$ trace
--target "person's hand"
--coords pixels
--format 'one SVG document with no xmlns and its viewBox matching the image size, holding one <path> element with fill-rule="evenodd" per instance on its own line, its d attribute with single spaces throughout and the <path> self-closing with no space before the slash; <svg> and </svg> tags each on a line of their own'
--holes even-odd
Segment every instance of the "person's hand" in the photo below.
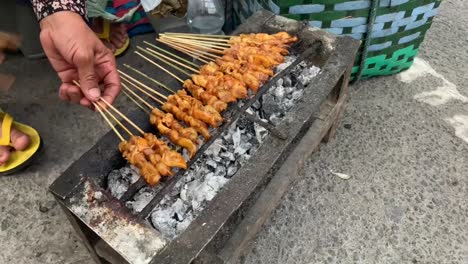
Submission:
<svg viewBox="0 0 468 264">
<path fill-rule="evenodd" d="M 92 102 L 97 101 L 101 95 L 107 101 L 112 104 L 120 91 L 120 82 L 116 66 L 115 58 L 109 49 L 100 41 L 92 30 L 88 26 L 80 15 L 69 11 L 61 11 L 53 14 L 41 20 L 40 24 L 41 28 L 40 39 L 46 55 L 62 82 L 59 91 L 59 97 L 64 100 L 83 105 L 83 106 L 92 108 Z M 72 81 L 80 81 L 80 87 L 76 86 Z"/>
</svg>

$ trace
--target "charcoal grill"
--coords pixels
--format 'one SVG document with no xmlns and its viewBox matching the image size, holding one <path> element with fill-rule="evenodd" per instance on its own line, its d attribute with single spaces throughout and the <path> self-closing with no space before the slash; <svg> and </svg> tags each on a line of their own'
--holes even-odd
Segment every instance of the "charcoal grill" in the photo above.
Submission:
<svg viewBox="0 0 468 264">
<path fill-rule="evenodd" d="M 259 11 L 238 28 L 233 34 L 262 32 L 269 33 L 285 31 L 298 36 L 300 41 L 291 48 L 300 56 L 289 66 L 277 74 L 240 108 L 231 108 L 225 115 L 226 124 L 219 128 L 211 141 L 206 143 L 194 160 L 198 158 L 212 141 L 231 123 L 246 114 L 246 110 L 279 78 L 304 59 L 322 68 L 320 73 L 305 90 L 302 100 L 296 104 L 278 126 L 262 124 L 271 132 L 253 156 L 232 178 L 182 234 L 172 240 L 167 239 L 150 225 L 148 216 L 154 206 L 169 192 L 181 175 L 177 175 L 166 182 L 163 188 L 140 213 L 134 213 L 123 204 L 146 184 L 140 180 L 133 184 L 119 200 L 110 195 L 105 189 L 106 177 L 111 170 L 122 167 L 125 163 L 117 149 L 118 141 L 112 131 L 100 139 L 97 144 L 72 165 L 50 186 L 50 190 L 58 201 L 77 233 L 83 241 L 96 263 L 232 263 L 238 259 L 278 203 L 292 181 L 303 172 L 304 164 L 322 141 L 326 141 L 334 135 L 344 109 L 352 63 L 360 43 L 347 37 L 335 37 L 323 31 L 311 28 L 307 24 L 284 18 L 265 11 Z M 145 115 L 135 111 L 128 116 L 146 131 L 152 131 Z M 165 80 L 170 84 L 175 81 Z"/>
</svg>

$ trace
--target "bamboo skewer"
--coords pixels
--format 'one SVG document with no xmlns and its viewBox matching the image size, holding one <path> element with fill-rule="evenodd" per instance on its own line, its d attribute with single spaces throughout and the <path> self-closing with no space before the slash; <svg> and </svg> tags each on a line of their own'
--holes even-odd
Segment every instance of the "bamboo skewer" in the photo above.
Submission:
<svg viewBox="0 0 468 264">
<path fill-rule="evenodd" d="M 182 83 L 184 83 L 184 81 L 179 77 L 162 67 L 158 64 L 148 58 L 137 51 L 135 53 L 142 57 L 143 59 L 147 60 L 147 61 L 161 69 L 162 69 L 167 73 L 173 77 L 177 80 Z"/>
<path fill-rule="evenodd" d="M 152 78 L 146 74 L 134 68 L 127 64 L 123 64 L 124 66 L 138 74 L 153 82 L 158 85 L 170 92 L 173 93 L 175 93 L 175 91 L 164 84 L 158 81 L 153 78 Z"/>
<path fill-rule="evenodd" d="M 109 125 L 114 132 L 121 141 L 124 142 L 125 140 L 118 130 L 115 127 L 112 123 L 107 117 L 101 109 L 97 104 L 93 102 L 94 105 L 98 111 L 105 120 Z"/>
<path fill-rule="evenodd" d="M 192 51 L 186 49 L 161 40 L 159 39 L 156 40 L 174 49 L 184 53 L 190 56 L 195 59 L 200 61 L 206 64 L 207 63 L 209 63 L 209 61 L 213 60 L 213 59 Z"/>
<path fill-rule="evenodd" d="M 170 35 L 187 36 L 192 36 L 199 37 L 197 36 L 212 38 L 230 38 L 234 36 L 226 35 L 217 35 L 205 34 L 187 33 L 181 33 L 171 32 L 167 32 L 165 33 L 160 34 L 163 35 Z"/>
<path fill-rule="evenodd" d="M 150 112 L 145 108 L 128 93 L 127 92 L 126 90 L 122 90 L 122 93 L 125 95 L 133 102 L 143 111 L 147 114 L 150 114 Z"/>
<path fill-rule="evenodd" d="M 161 57 L 157 57 L 160 61 L 164 61 L 166 64 L 170 64 L 168 62 L 163 60 L 164 59 L 176 63 L 176 64 L 181 66 L 193 72 L 199 72 L 199 70 L 193 68 L 180 62 L 170 58 L 152 49 L 148 48 L 145 49 L 152 53 L 156 56 L 160 56 Z M 162 57 L 163 59 L 161 59 Z"/>
<path fill-rule="evenodd" d="M 201 66 L 192 62 L 174 54 L 159 47 L 146 41 L 144 41 L 145 44 L 160 51 L 172 56 L 180 60 L 197 68 Z"/>
<path fill-rule="evenodd" d="M 104 98 L 100 97 L 101 101 L 102 101 L 109 107 L 114 111 L 122 118 L 135 128 L 139 133 L 144 134 L 146 133 L 134 123 L 122 113 L 117 109 L 105 100 Z"/>
<path fill-rule="evenodd" d="M 126 78 L 122 78 L 123 80 L 127 82 L 140 91 L 152 99 L 161 104 L 164 104 L 164 102 L 155 97 L 149 93 L 144 89 L 138 86 L 134 83 L 133 83 L 127 79 Z M 123 82 L 122 85 L 123 86 L 124 86 Z M 128 90 L 128 87 L 127 88 Z"/>
<path fill-rule="evenodd" d="M 214 58 L 220 58 L 220 56 L 209 53 L 205 51 L 200 50 L 192 47 L 184 46 L 182 45 L 184 44 L 176 43 L 172 42 L 174 41 L 166 40 L 160 40 L 161 42 L 166 44 L 167 45 L 172 45 L 176 46 L 181 49 L 191 51 L 192 53 L 201 54 L 203 54 L 198 56 L 200 56 L 210 60 L 214 60 L 212 59 Z M 212 58 L 210 58 L 211 56 Z"/>
<path fill-rule="evenodd" d="M 101 109 L 107 113 L 122 129 L 130 135 L 128 136 L 133 136 L 133 133 L 119 121 L 116 117 L 101 104 L 101 102 L 97 101 L 99 102 L 93 102 L 94 106 Z"/>
<path fill-rule="evenodd" d="M 197 50 L 201 50 L 211 52 L 220 54 L 224 54 L 224 50 L 226 49 L 220 50 L 214 49 L 199 45 L 190 41 L 180 40 L 182 39 L 163 38 L 159 40 L 163 40 L 167 42 L 178 43 L 176 44 L 182 45 L 188 48 L 191 47 L 193 50 L 193 48 L 197 48 Z"/>
<path fill-rule="evenodd" d="M 201 40 L 208 40 L 216 42 L 222 42 L 226 43 L 230 41 L 231 36 L 228 38 L 213 38 L 204 36 L 200 36 L 182 35 L 181 34 L 177 35 L 164 33 L 165 34 L 161 34 L 161 37 L 172 37 L 176 36 L 180 38 L 194 39 Z"/>
<path fill-rule="evenodd" d="M 166 60 L 157 56 L 154 54 L 140 47 L 136 47 L 141 50 L 150 56 L 159 60 L 165 63 L 182 73 L 188 76 L 190 76 L 190 73 L 189 73 L 177 66 L 173 64 L 172 64 Z"/>
<path fill-rule="evenodd" d="M 164 37 L 161 39 L 168 39 L 174 41 L 191 45 L 195 45 L 198 46 L 203 47 L 206 49 L 211 50 L 214 52 L 220 52 L 224 51 L 227 47 L 224 47 L 216 45 L 212 43 L 207 42 L 203 42 L 194 40 L 180 38 L 168 37 Z M 227 46 L 230 47 L 230 45 Z M 222 44 L 225 45 L 227 44 Z"/>
<path fill-rule="evenodd" d="M 141 101 L 144 105 L 150 109 L 156 108 L 153 106 L 145 100 L 135 92 L 127 86 L 125 86 L 125 89 L 129 91 L 132 95 Z"/>
<path fill-rule="evenodd" d="M 148 48 L 145 49 L 152 53 L 166 59 L 190 70 L 197 73 L 199 70 L 193 68 L 180 62 L 170 58 L 152 49 Z"/>
<path fill-rule="evenodd" d="M 134 84 L 132 84 L 131 80 L 132 81 L 137 84 L 138 84 L 149 91 L 157 95 L 166 100 L 167 100 L 167 97 L 164 95 L 155 90 L 150 87 L 139 81 L 127 74 L 120 70 L 117 71 L 121 74 L 121 77 L 125 78 L 126 81 L 130 83 L 134 86 L 136 85 Z"/>
</svg>

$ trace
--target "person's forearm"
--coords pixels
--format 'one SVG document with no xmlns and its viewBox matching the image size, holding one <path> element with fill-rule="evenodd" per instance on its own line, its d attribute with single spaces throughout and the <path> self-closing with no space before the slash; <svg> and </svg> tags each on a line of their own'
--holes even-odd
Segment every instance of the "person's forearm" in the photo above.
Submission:
<svg viewBox="0 0 468 264">
<path fill-rule="evenodd" d="M 64 11 L 71 11 L 79 14 L 83 17 L 87 17 L 86 16 L 85 0 L 31 0 L 32 5 L 38 19 L 41 20 L 46 17 L 57 12 Z"/>
</svg>

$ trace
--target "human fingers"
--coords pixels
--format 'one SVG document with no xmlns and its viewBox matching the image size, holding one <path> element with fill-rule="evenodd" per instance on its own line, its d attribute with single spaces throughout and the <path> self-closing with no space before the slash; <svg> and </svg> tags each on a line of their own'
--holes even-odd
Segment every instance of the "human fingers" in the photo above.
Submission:
<svg viewBox="0 0 468 264">
<path fill-rule="evenodd" d="M 94 101 L 98 100 L 101 95 L 101 92 L 98 85 L 98 80 L 97 76 L 95 72 L 95 55 L 93 50 L 89 50 L 85 48 L 77 50 L 73 61 L 77 68 L 78 74 L 80 81 L 80 86 L 83 93 L 90 101 Z"/>
<path fill-rule="evenodd" d="M 103 91 L 102 96 L 105 100 L 111 104 L 113 103 L 120 92 L 121 88 L 119 74 L 118 74 L 114 56 L 106 49 L 106 53 L 102 55 L 102 60 L 104 62 L 100 64 L 98 70 L 100 74 L 98 75 L 102 76 Z"/>
<path fill-rule="evenodd" d="M 67 92 L 71 102 L 75 104 L 80 104 L 82 98 L 84 97 L 80 88 L 74 85 L 73 85 L 69 87 Z"/>
</svg>

